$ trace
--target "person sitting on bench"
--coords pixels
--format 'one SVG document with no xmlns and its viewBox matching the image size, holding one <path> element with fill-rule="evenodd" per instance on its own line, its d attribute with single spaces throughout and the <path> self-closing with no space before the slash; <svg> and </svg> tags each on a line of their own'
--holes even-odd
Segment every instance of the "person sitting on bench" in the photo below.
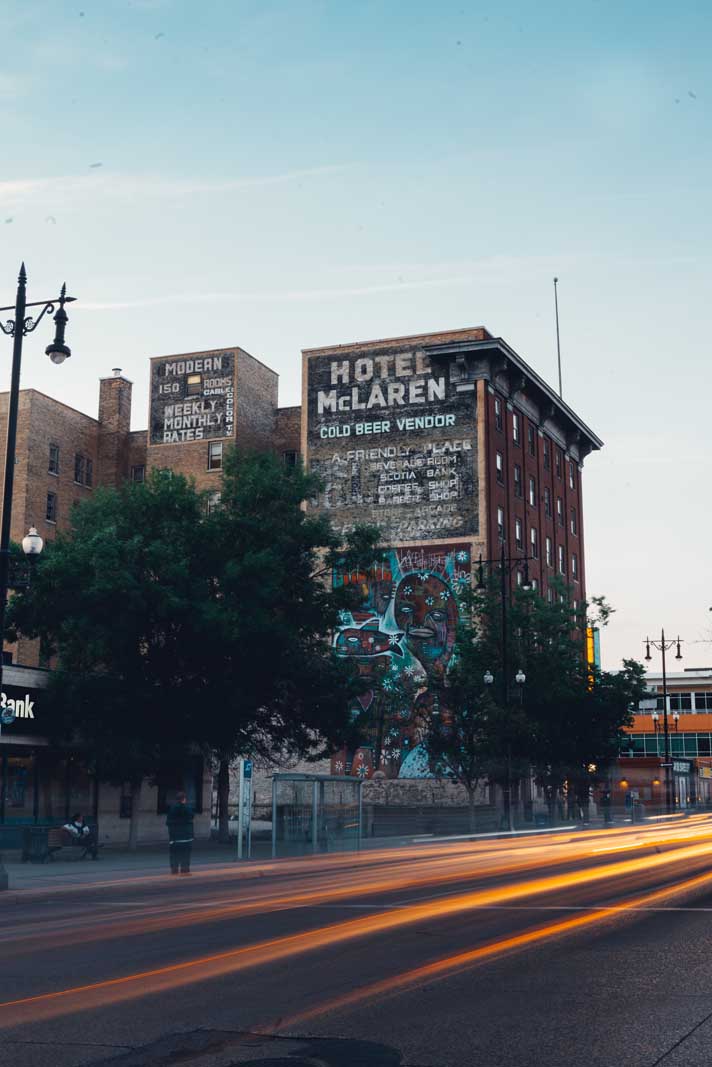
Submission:
<svg viewBox="0 0 712 1067">
<path fill-rule="evenodd" d="M 70 821 L 63 826 L 63 830 L 72 838 L 74 843 L 84 848 L 86 854 L 88 852 L 95 861 L 98 857 L 98 844 L 93 830 L 85 822 L 82 814 L 78 812 L 73 814 Z"/>
</svg>

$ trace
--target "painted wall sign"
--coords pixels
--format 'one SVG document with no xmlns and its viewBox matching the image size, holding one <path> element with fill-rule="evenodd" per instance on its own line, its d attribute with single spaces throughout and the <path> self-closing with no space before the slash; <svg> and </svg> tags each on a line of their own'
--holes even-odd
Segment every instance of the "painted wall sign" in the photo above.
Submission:
<svg viewBox="0 0 712 1067">
<path fill-rule="evenodd" d="M 234 436 L 235 370 L 235 353 L 230 351 L 203 354 L 189 358 L 168 357 L 151 362 L 150 444 L 166 444 L 207 440 Z"/>
<path fill-rule="evenodd" d="M 325 482 L 316 506 L 327 511 L 336 529 L 343 533 L 357 522 L 373 522 L 381 527 L 385 541 L 394 542 L 464 536 L 478 534 L 477 481 L 476 393 L 459 391 L 451 380 L 449 363 L 433 366 L 422 351 L 363 355 L 312 355 L 307 362 L 307 441 L 310 466 Z"/>
</svg>

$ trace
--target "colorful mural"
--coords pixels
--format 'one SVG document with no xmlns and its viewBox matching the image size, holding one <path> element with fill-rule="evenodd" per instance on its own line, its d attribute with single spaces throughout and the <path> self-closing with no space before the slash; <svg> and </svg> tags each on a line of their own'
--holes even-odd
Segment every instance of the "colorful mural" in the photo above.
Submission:
<svg viewBox="0 0 712 1067">
<path fill-rule="evenodd" d="M 389 777 L 417 778 L 430 776 L 426 754 L 418 742 L 418 712 L 432 704 L 431 681 L 444 679 L 452 660 L 458 617 L 458 592 L 471 581 L 471 550 L 469 545 L 436 545 L 390 549 L 384 560 L 367 573 L 359 572 L 336 575 L 335 582 L 357 587 L 360 605 L 344 615 L 334 643 L 337 654 L 355 658 L 365 688 L 351 711 L 368 724 L 372 742 L 353 753 L 342 751 L 332 762 L 333 773 L 371 777 L 377 769 Z"/>
</svg>

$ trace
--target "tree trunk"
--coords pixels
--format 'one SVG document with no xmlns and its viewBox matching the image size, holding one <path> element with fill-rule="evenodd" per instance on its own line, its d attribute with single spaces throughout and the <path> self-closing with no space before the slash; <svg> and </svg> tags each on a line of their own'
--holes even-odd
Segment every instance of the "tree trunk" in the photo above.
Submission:
<svg viewBox="0 0 712 1067">
<path fill-rule="evenodd" d="M 131 814 L 129 828 L 129 839 L 128 846 L 130 851 L 134 851 L 137 849 L 139 828 L 142 781 L 131 782 Z"/>
<path fill-rule="evenodd" d="M 218 840 L 222 843 L 229 843 L 229 800 L 230 768 L 229 759 L 221 758 L 219 763 L 217 789 L 218 817 Z"/>
<path fill-rule="evenodd" d="M 468 811 L 469 829 L 471 833 L 476 833 L 476 796 L 475 789 L 468 788 Z"/>
</svg>

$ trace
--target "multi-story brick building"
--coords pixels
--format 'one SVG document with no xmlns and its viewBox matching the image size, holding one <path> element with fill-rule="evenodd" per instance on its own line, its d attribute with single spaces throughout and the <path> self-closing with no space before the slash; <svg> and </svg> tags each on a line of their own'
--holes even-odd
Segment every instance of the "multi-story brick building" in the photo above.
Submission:
<svg viewBox="0 0 712 1067">
<path fill-rule="evenodd" d="M 575 602 L 585 599 L 584 535 L 581 481 L 584 459 L 603 443 L 556 393 L 502 340 L 483 327 L 306 350 L 303 354 L 302 449 L 307 466 L 322 475 L 323 489 L 316 505 L 344 532 L 357 521 L 378 524 L 389 547 L 387 563 L 372 574 L 343 576 L 364 590 L 363 607 L 345 620 L 336 647 L 357 658 L 366 682 L 374 670 L 407 675 L 415 706 L 428 699 L 428 678 L 447 671 L 455 639 L 458 583 L 467 582 L 480 560 L 497 560 L 504 550 L 513 582 L 523 582 L 526 558 L 530 580 L 544 597 L 554 597 L 556 575 L 565 581 Z M 406 731 L 393 728 L 379 752 L 362 751 L 342 757 L 335 769 L 369 774 L 376 768 L 405 778 L 429 774 L 422 752 L 413 751 Z"/>
<path fill-rule="evenodd" d="M 337 635 L 337 647 L 370 663 L 387 659 L 410 674 L 417 699 L 424 699 L 429 673 L 447 671 L 457 614 L 454 592 L 481 558 L 530 556 L 529 575 L 546 597 L 554 574 L 565 576 L 578 599 L 586 597 L 581 478 L 585 456 L 602 445 L 598 438 L 511 348 L 482 327 L 308 350 L 303 353 L 303 406 L 278 409 L 278 375 L 239 347 L 157 357 L 150 361 L 149 430 L 131 431 L 132 385 L 119 369 L 100 381 L 98 418 L 93 418 L 34 390 L 21 391 L 12 535 L 18 542 L 32 524 L 48 542 L 70 523 L 72 505 L 90 496 L 96 486 L 143 480 L 151 467 L 169 468 L 191 477 L 212 503 L 218 500 L 224 451 L 229 446 L 275 450 L 291 466 L 302 455 L 308 468 L 321 474 L 325 486 L 317 503 L 342 531 L 358 520 L 379 524 L 390 555 L 380 574 L 366 576 L 364 603 Z M 16 810 L 25 818 L 47 818 L 68 807 L 101 810 L 102 829 L 116 840 L 126 835 L 126 802 L 120 791 L 93 782 L 79 759 L 50 751 L 42 735 L 42 682 L 46 680 L 35 644 L 22 641 L 5 652 L 13 657 L 5 682 L 36 690 L 32 722 L 18 719 L 0 735 L 0 825 Z M 163 825 L 160 813 L 172 787 L 165 783 L 144 788 L 142 804 L 148 834 Z M 393 737 L 386 745 L 394 772 L 410 778 L 425 772 L 416 755 Z M 189 786 L 207 821 L 209 781 L 197 771 Z M 0 442 L 4 442 L 8 394 L 0 394 Z"/>
<path fill-rule="evenodd" d="M 98 418 L 93 418 L 35 390 L 20 391 L 12 529 L 13 540 L 20 541 L 29 527 L 34 525 L 47 543 L 70 526 L 73 505 L 89 497 L 98 485 L 116 486 L 130 479 L 141 482 L 151 467 L 170 468 L 190 476 L 214 503 L 219 492 L 224 447 L 231 444 L 247 448 L 299 449 L 293 410 L 284 420 L 277 409 L 277 374 L 238 348 L 152 359 L 149 431 L 131 431 L 132 384 L 117 367 L 110 377 L 100 380 Z M 16 700 L 23 711 L 0 735 L 0 827 L 64 817 L 77 808 L 100 815 L 101 835 L 106 840 L 124 840 L 128 834 L 129 792 L 94 781 L 81 754 L 56 751 L 48 743 L 41 696 L 47 677 L 37 643 L 21 639 L 16 646 L 5 645 L 4 697 Z M 208 831 L 212 782 L 198 759 L 187 767 L 168 769 L 154 784 L 144 783 L 141 798 L 143 835 L 163 834 L 164 810 L 177 788 L 187 788 L 198 808 L 198 825 Z M 0 394 L 0 464 L 4 464 L 8 394 Z"/>
</svg>

